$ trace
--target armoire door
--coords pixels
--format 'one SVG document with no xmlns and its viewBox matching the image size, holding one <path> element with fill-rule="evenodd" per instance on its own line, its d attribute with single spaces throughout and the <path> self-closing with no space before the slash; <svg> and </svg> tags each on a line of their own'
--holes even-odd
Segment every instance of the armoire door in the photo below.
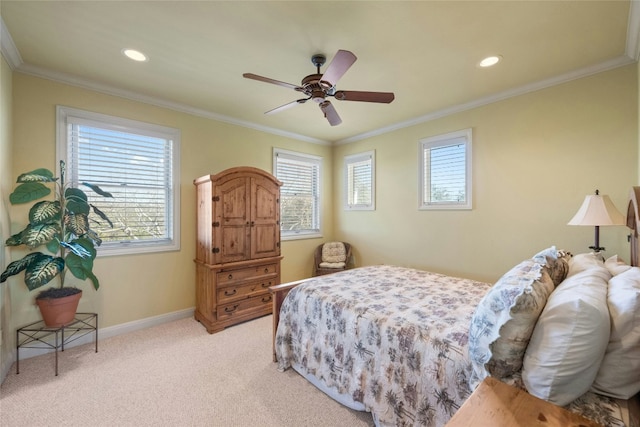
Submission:
<svg viewBox="0 0 640 427">
<path fill-rule="evenodd" d="M 251 180 L 251 217 L 250 221 L 251 231 L 251 242 L 250 246 L 252 259 L 276 256 L 280 256 L 280 225 L 279 186 L 269 179 L 260 177 L 253 177 Z"/>
<path fill-rule="evenodd" d="M 242 177 L 216 183 L 213 200 L 214 207 L 213 237 L 214 245 L 215 263 L 226 263 L 249 259 L 250 253 L 250 209 L 249 178 Z"/>
</svg>

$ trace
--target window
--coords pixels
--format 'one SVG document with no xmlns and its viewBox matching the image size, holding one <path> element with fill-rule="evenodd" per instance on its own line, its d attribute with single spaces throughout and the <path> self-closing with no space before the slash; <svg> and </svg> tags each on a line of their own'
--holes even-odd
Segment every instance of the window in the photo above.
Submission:
<svg viewBox="0 0 640 427">
<path fill-rule="evenodd" d="M 57 110 L 57 144 L 59 160 L 65 160 L 67 167 L 66 181 L 75 187 L 84 182 L 91 183 L 112 194 L 114 198 L 104 198 L 88 190 L 89 203 L 94 204 L 113 222 L 113 228 L 105 224 L 91 225 L 103 241 L 98 250 L 100 254 L 109 255 L 176 250 L 180 249 L 179 223 L 179 168 L 180 132 L 175 129 L 59 106 Z"/>
<path fill-rule="evenodd" d="M 283 240 L 289 240 L 299 238 L 320 237 L 320 181 L 321 161 L 320 157 L 277 149 L 274 149 L 274 174 L 283 184 L 281 188 L 280 202 L 281 206 L 281 236 Z"/>
<path fill-rule="evenodd" d="M 344 160 L 345 196 L 345 209 L 350 210 L 375 210 L 375 151 L 346 156 Z"/>
<path fill-rule="evenodd" d="M 420 186 L 421 192 L 420 209 L 472 209 L 471 176 L 471 155 L 472 135 L 471 128 L 460 131 L 428 138 L 420 141 Z"/>
</svg>

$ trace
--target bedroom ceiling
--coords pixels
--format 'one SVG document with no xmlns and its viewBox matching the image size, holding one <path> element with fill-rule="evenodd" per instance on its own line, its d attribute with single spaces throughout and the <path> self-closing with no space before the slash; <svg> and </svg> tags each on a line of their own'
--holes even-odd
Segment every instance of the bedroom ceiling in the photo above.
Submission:
<svg viewBox="0 0 640 427">
<path fill-rule="evenodd" d="M 638 7 L 629 1 L 298 1 L 193 1 L 1 1 L 0 12 L 3 22 L 2 53 L 15 70 L 263 130 L 320 142 L 346 142 L 434 117 L 625 64 L 637 61 Z M 351 51 L 359 58 L 338 83 L 337 89 L 394 92 L 395 98 L 391 105 L 331 100 L 344 123 L 332 128 L 312 101 L 273 115 L 263 113 L 301 97 L 297 91 L 243 78 L 242 73 L 252 73 L 297 85 L 305 75 L 316 73 L 310 56 L 325 53 L 328 63 L 339 48 Z M 136 48 L 149 56 L 148 62 L 136 63 L 121 54 L 124 48 Z M 504 59 L 494 67 L 483 69 L 476 64 L 487 55 L 501 55 Z"/>
</svg>

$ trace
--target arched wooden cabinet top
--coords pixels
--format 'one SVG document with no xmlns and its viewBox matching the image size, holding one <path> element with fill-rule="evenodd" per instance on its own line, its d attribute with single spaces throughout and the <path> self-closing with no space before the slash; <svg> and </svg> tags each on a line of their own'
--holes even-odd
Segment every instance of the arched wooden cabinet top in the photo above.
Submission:
<svg viewBox="0 0 640 427">
<path fill-rule="evenodd" d="M 254 167 L 243 166 L 239 167 L 235 167 L 227 169 L 215 174 L 207 175 L 198 178 L 194 180 L 194 184 L 198 185 L 198 183 L 209 181 L 217 181 L 221 180 L 232 179 L 236 176 L 248 176 L 252 175 L 262 177 L 271 180 L 276 186 L 282 186 L 282 182 L 278 180 L 275 176 L 261 169 Z"/>
</svg>

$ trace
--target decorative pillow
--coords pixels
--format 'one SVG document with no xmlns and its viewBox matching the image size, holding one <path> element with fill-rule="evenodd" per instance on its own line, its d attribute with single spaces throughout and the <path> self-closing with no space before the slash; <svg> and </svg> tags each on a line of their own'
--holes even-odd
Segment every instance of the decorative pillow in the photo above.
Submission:
<svg viewBox="0 0 640 427">
<path fill-rule="evenodd" d="M 627 270 L 613 277 L 609 282 L 607 300 L 611 321 L 611 333 L 605 355 L 592 387 L 594 392 L 616 398 L 628 399 L 640 391 L 640 268 L 627 266 Z"/>
<path fill-rule="evenodd" d="M 469 334 L 469 354 L 473 369 L 469 386 L 473 389 L 488 375 L 501 379 L 520 371 L 523 357 L 533 329 L 549 295 L 555 286 L 549 272 L 553 270 L 556 280 L 562 280 L 559 271 L 567 272 L 567 263 L 563 253 L 559 259 L 555 248 L 551 248 L 543 254 L 522 262 L 510 270 L 490 289 L 477 306 L 470 325 Z"/>
<path fill-rule="evenodd" d="M 341 242 L 328 242 L 323 245 L 322 250 L 322 263 L 346 263 L 346 250 L 344 244 Z"/>
<path fill-rule="evenodd" d="M 595 378 L 606 350 L 610 332 L 610 322 L 607 304 L 607 283 L 611 276 L 601 260 L 598 265 L 593 256 L 585 256 L 575 255 L 569 263 L 569 275 L 551 294 L 538 320 L 526 350 L 523 362 L 522 378 L 529 393 L 533 395 L 561 406 L 566 405 L 589 390 Z"/>
<path fill-rule="evenodd" d="M 570 253 L 560 250 L 556 250 L 555 246 L 552 247 L 538 253 L 532 259 L 545 266 L 555 286 L 557 286 L 567 277 L 569 270 L 569 262 L 572 256 Z"/>
</svg>

